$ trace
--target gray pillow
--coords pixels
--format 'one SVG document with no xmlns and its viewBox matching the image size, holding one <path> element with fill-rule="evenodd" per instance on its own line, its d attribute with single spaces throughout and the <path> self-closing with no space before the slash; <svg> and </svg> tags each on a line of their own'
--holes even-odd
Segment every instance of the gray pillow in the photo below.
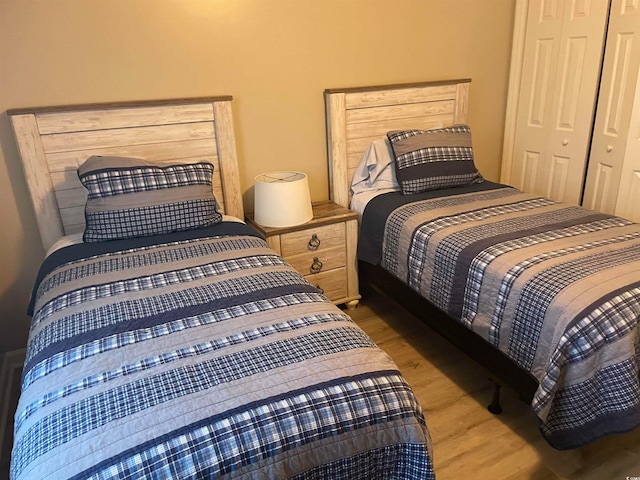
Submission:
<svg viewBox="0 0 640 480">
<path fill-rule="evenodd" d="M 482 182 L 483 178 L 475 167 L 470 128 L 466 125 L 454 125 L 449 127 L 427 130 L 409 130 L 388 132 L 387 135 L 394 151 L 396 176 L 403 194 L 409 194 Z"/>
<path fill-rule="evenodd" d="M 187 164 L 156 164 L 135 158 L 102 156 L 91 156 L 78 169 L 79 179 L 88 191 L 88 197 L 85 209 L 85 219 L 86 225 L 83 238 L 85 242 L 96 242 L 168 233 L 211 226 L 222 221 L 222 216 L 217 210 L 217 205 L 213 192 L 212 181 L 213 165 L 206 162 Z"/>
</svg>

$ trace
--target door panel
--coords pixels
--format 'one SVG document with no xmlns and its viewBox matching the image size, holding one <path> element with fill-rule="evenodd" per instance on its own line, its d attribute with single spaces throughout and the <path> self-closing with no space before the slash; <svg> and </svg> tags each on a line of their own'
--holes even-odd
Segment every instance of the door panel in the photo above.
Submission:
<svg viewBox="0 0 640 480">
<path fill-rule="evenodd" d="M 601 0 L 531 0 L 529 6 L 520 92 L 515 130 L 513 162 L 509 183 L 523 190 L 576 204 L 580 203 L 602 56 L 602 48 L 609 3 Z M 535 169 L 516 159 L 530 159 L 537 157 Z"/>
<path fill-rule="evenodd" d="M 640 173 L 639 147 L 640 113 L 640 103 L 637 98 L 640 63 L 640 9 L 637 0 L 612 0 L 607 43 L 605 53 L 600 91 L 597 108 L 583 203 L 585 207 L 608 213 L 614 213 L 636 221 L 640 219 L 639 209 L 640 195 L 637 178 Z"/>
</svg>

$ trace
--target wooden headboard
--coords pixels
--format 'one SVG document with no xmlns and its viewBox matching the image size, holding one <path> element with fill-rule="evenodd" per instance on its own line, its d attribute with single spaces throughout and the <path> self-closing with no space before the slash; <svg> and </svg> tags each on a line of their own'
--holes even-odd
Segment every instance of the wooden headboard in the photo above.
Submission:
<svg viewBox="0 0 640 480">
<path fill-rule="evenodd" d="M 395 130 L 436 128 L 459 123 L 466 123 L 470 78 L 444 81 L 339 89 L 328 89 L 324 91 L 326 115 L 327 145 L 329 165 L 330 198 L 337 204 L 348 207 L 350 199 L 349 190 L 352 176 L 363 154 L 372 141 L 379 138 L 385 138 L 388 131 Z"/>
<path fill-rule="evenodd" d="M 43 245 L 46 251 L 61 236 L 84 231 L 84 206 L 88 195 L 77 177 L 77 167 L 92 155 L 111 155 L 135 157 L 153 161 L 181 162 L 208 161 L 214 165 L 214 191 L 224 213 L 242 218 L 244 214 L 240 188 L 230 96 L 63 106 L 9 110 L 8 114 L 12 123 Z"/>
</svg>

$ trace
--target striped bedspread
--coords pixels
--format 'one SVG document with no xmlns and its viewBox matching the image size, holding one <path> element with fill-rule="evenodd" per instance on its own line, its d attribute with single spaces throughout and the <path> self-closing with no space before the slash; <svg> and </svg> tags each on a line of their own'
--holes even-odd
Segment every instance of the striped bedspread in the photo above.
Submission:
<svg viewBox="0 0 640 480">
<path fill-rule="evenodd" d="M 386 220 L 381 265 L 415 290 L 506 354 L 522 368 L 532 373 L 539 382 L 532 406 L 541 423 L 541 431 L 550 444 L 561 449 L 577 447 L 610 433 L 629 430 L 640 424 L 640 391 L 638 371 L 640 348 L 638 324 L 640 316 L 640 224 L 524 193 L 507 187 L 412 202 L 394 210 Z"/>
<path fill-rule="evenodd" d="M 391 359 L 346 315 L 308 283 L 245 225 L 224 223 L 203 231 L 70 247 L 54 252 L 44 263 L 34 295 L 34 310 L 24 371 L 22 393 L 15 419 L 15 438 L 11 467 L 12 479 L 229 478 L 303 478 L 386 479 L 433 478 L 429 436 L 419 404 Z"/>
</svg>

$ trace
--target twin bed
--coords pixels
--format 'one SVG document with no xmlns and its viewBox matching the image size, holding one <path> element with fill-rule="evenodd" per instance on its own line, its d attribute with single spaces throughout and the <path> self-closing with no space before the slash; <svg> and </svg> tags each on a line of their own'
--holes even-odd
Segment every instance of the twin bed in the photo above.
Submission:
<svg viewBox="0 0 640 480">
<path fill-rule="evenodd" d="M 230 97 L 206 98 L 13 110 L 9 111 L 47 256 L 38 275 L 31 306 L 33 314 L 15 430 L 11 470 L 12 479 L 79 478 L 434 478 L 430 439 L 421 408 L 395 364 L 351 320 L 273 251 L 255 231 L 244 224 Z M 640 421 L 640 389 L 638 378 L 640 294 L 640 227 L 623 219 L 553 202 L 459 171 L 473 165 L 472 156 L 451 170 L 462 186 L 437 178 L 425 192 L 412 190 L 433 165 L 419 165 L 408 175 L 395 176 L 396 152 L 387 132 L 441 129 L 449 149 L 452 134 L 465 136 L 464 147 L 454 146 L 448 155 L 472 152 L 468 131 L 449 127 L 466 122 L 469 80 L 325 91 L 331 197 L 338 205 L 353 205 L 361 214 L 359 265 L 361 282 L 389 293 L 486 368 L 497 383 L 512 386 L 538 413 L 542 435 L 556 448 L 574 448 L 608 434 L 633 429 Z"/>
<path fill-rule="evenodd" d="M 275 253 L 255 231 L 237 219 L 243 217 L 231 109 L 231 96 L 170 101 L 92 105 L 9 111 L 44 245 L 48 253 L 36 281 L 31 307 L 33 313 L 15 429 L 11 469 L 12 479 L 83 478 L 433 478 L 430 438 L 418 402 L 392 360 L 370 340 L 354 322 Z"/>
<path fill-rule="evenodd" d="M 638 371 L 640 355 L 640 226 L 624 219 L 564 204 L 481 179 L 475 167 L 466 117 L 470 80 L 458 80 L 432 83 L 349 89 L 325 90 L 331 193 L 332 200 L 361 212 L 358 252 L 360 282 L 386 292 L 485 367 L 498 386 L 490 410 L 499 412 L 499 385 L 505 384 L 515 389 L 532 407 L 539 420 L 541 433 L 552 446 L 561 449 L 575 448 L 609 434 L 629 430 L 640 424 L 640 389 Z"/>
</svg>

